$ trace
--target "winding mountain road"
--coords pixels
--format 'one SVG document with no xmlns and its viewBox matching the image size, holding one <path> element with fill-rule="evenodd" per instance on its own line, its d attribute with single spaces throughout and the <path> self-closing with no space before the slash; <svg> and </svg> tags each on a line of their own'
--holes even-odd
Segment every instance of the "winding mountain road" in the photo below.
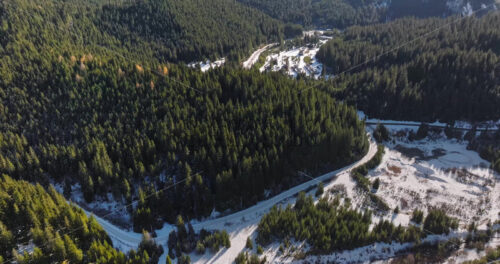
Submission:
<svg viewBox="0 0 500 264">
<path fill-rule="evenodd" d="M 422 125 L 422 122 L 408 122 L 386 121 L 380 120 L 382 121 L 367 121 L 364 123 L 368 126 L 371 126 L 379 124 L 381 124 L 385 126 L 399 126 L 414 127 L 418 127 Z M 476 127 L 477 132 L 478 131 L 495 131 L 499 129 L 494 127 L 494 126 L 495 125 L 485 126 L 480 126 Z M 441 129 L 446 127 L 446 124 L 438 124 L 440 125 L 426 123 L 428 127 L 433 128 L 441 128 Z M 472 130 L 472 128 L 464 127 L 454 127 L 452 128 L 456 130 L 467 131 Z"/>
<path fill-rule="evenodd" d="M 367 162 L 376 154 L 377 148 L 377 144 L 370 140 L 369 150 L 361 159 L 354 163 L 340 169 L 327 173 L 289 189 L 281 193 L 266 200 L 262 201 L 251 207 L 219 218 L 205 220 L 197 223 L 193 223 L 194 230 L 207 229 L 225 229 L 229 232 L 231 241 L 231 248 L 220 251 L 214 255 L 206 254 L 201 256 L 198 260 L 194 259 L 193 262 L 208 263 L 228 263 L 233 261 L 239 252 L 244 248 L 247 237 L 254 235 L 260 218 L 271 208 L 275 205 L 283 203 L 293 203 L 295 195 L 310 188 L 314 188 L 319 182 L 326 181 L 335 177 L 340 174 L 349 172 L 353 169 Z M 124 230 L 99 217 L 94 216 L 108 234 L 113 241 L 115 247 L 125 251 L 132 249 L 137 247 L 141 241 L 141 234 Z M 157 231 L 158 236 L 155 238 L 156 242 L 165 247 L 169 233 L 176 227 L 166 224 L 163 229 Z M 165 253 L 160 260 L 160 263 L 164 263 Z"/>
<path fill-rule="evenodd" d="M 251 69 L 253 65 L 257 62 L 261 54 L 266 50 L 271 47 L 275 45 L 277 45 L 277 43 L 271 43 L 273 44 L 269 44 L 255 51 L 246 61 L 242 63 L 243 68 L 246 69 Z"/>
</svg>

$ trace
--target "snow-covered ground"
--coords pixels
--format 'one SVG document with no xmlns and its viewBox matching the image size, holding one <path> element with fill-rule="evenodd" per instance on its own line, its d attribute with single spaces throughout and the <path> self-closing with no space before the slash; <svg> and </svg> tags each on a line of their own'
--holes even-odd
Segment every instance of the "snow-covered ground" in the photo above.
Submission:
<svg viewBox="0 0 500 264">
<path fill-rule="evenodd" d="M 443 135 L 437 135 L 432 139 L 410 142 L 404 137 L 396 138 L 391 142 L 386 144 L 385 152 L 381 164 L 375 169 L 369 172 L 368 177 L 372 181 L 378 178 L 382 182 L 376 194 L 386 202 L 391 209 L 399 207 L 399 214 L 394 214 L 393 210 L 386 213 L 378 212 L 373 216 L 374 223 L 381 219 L 390 220 L 396 225 L 408 226 L 413 210 L 418 209 L 426 212 L 432 208 L 442 208 L 449 214 L 459 219 L 460 226 L 457 232 L 449 235 L 464 238 L 467 225 L 473 221 L 479 225 L 478 229 L 485 229 L 488 221 L 494 222 L 499 219 L 500 207 L 500 175 L 489 169 L 489 163 L 479 157 L 478 153 L 467 150 L 467 143 L 454 140 L 449 140 Z M 397 252 L 410 247 L 410 243 L 403 244 L 397 243 L 388 244 L 378 243 L 353 250 L 343 251 L 321 256 L 308 256 L 304 259 L 299 261 L 295 259 L 294 255 L 302 250 L 306 250 L 308 246 L 301 243 L 291 243 L 295 248 L 294 252 L 279 252 L 279 244 L 276 243 L 266 248 L 264 255 L 270 263 L 301 263 L 305 261 L 312 263 L 332 261 L 339 263 L 347 263 L 370 262 L 374 260 L 384 263 L 397 256 Z M 351 179 L 349 173 L 342 173 L 325 186 L 325 193 L 339 194 L 350 199 L 352 205 L 356 208 L 370 208 L 366 197 L 355 188 L 356 183 Z M 483 256 L 484 252 L 467 249 L 462 248 L 450 257 L 446 262 L 453 263 L 474 259 Z M 446 240 L 450 236 L 431 235 L 425 240 Z M 500 238 L 495 237 L 485 247 L 495 247 L 500 244 Z M 390 132 L 395 133 L 402 128 L 400 126 Z M 403 126 L 403 130 L 416 129 L 415 127 L 407 128 Z"/>
<path fill-rule="evenodd" d="M 377 194 L 385 200 L 391 208 L 400 207 L 400 215 L 406 215 L 405 221 L 414 209 L 419 209 L 425 211 L 432 207 L 445 209 L 447 213 L 458 218 L 464 226 L 474 220 L 484 226 L 489 220 L 495 221 L 498 215 L 500 204 L 493 204 L 500 192 L 500 185 L 496 184 L 499 180 L 493 171 L 489 169 L 489 163 L 481 159 L 477 153 L 466 149 L 468 143 L 442 138 L 434 140 L 425 140 L 412 142 L 396 140 L 392 143 L 387 144 L 386 153 L 380 166 L 368 175 L 371 180 L 379 179 L 381 184 Z M 403 217 L 398 215 L 397 219 Z"/>
<path fill-rule="evenodd" d="M 225 64 L 226 60 L 227 59 L 223 58 L 212 62 L 209 60 L 208 60 L 204 62 L 203 61 L 199 62 L 192 62 L 187 65 L 188 67 L 195 68 L 200 67 L 201 72 L 205 72 L 211 69 L 217 68 L 222 66 Z"/>
<path fill-rule="evenodd" d="M 108 193 L 107 197 L 101 197 L 97 196 L 93 202 L 88 203 L 84 200 L 83 195 L 80 184 L 77 183 L 71 186 L 71 197 L 69 197 L 69 200 L 77 204 L 85 210 L 93 212 L 98 215 L 106 215 L 106 219 L 113 219 L 114 223 L 122 227 L 131 227 L 132 220 L 130 215 L 127 209 L 124 205 L 124 201 L 116 201 L 112 195 Z M 54 184 L 55 189 L 62 194 L 63 192 L 63 188 L 62 184 Z"/>
<path fill-rule="evenodd" d="M 267 56 L 264 65 L 259 69 L 261 72 L 268 71 L 283 71 L 290 76 L 296 77 L 299 74 L 304 74 L 307 76 L 311 76 L 317 79 L 321 77 L 324 65 L 317 60 L 316 55 L 322 45 L 326 43 L 331 37 L 322 35 L 324 31 L 308 31 L 303 34 L 310 36 L 316 34 L 318 35 L 320 39 L 318 43 L 310 44 L 300 47 L 295 47 L 291 49 L 283 51 L 278 51 Z"/>
<path fill-rule="evenodd" d="M 316 59 L 316 55 L 319 50 L 320 46 L 327 42 L 331 37 L 324 35 L 325 31 L 317 30 L 312 30 L 303 32 L 303 37 L 308 36 L 310 37 L 316 35 L 320 39 L 318 43 L 311 43 L 301 47 L 295 47 L 291 49 L 283 51 L 278 48 L 280 47 L 272 48 L 278 45 L 277 43 L 270 44 L 258 49 L 244 62 L 242 64 L 244 69 L 250 69 L 258 61 L 261 54 L 267 50 L 272 52 L 266 56 L 264 65 L 259 68 L 260 72 L 269 71 L 278 71 L 283 70 L 289 75 L 295 77 L 300 73 L 316 78 L 320 78 L 323 70 L 323 65 Z"/>
</svg>

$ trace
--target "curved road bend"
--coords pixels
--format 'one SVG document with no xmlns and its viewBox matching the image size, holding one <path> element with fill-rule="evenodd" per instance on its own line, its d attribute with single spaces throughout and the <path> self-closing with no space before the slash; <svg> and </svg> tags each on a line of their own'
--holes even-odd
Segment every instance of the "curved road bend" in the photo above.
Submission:
<svg viewBox="0 0 500 264">
<path fill-rule="evenodd" d="M 369 149 L 365 156 L 356 162 L 340 169 L 324 174 L 312 180 L 305 182 L 268 199 L 260 202 L 253 206 L 235 213 L 218 218 L 203 221 L 192 225 L 195 230 L 199 230 L 203 228 L 208 229 L 212 229 L 239 221 L 247 215 L 250 219 L 257 215 L 258 219 L 263 215 L 271 208 L 282 201 L 295 195 L 302 191 L 306 190 L 311 187 L 315 186 L 318 182 L 327 180 L 342 173 L 346 173 L 370 160 L 374 156 L 377 151 L 377 145 L 370 139 Z M 97 220 L 112 239 L 120 243 L 125 246 L 132 248 L 136 248 L 141 241 L 142 235 L 138 233 L 129 232 L 120 228 L 97 216 L 94 216 Z M 155 238 L 156 242 L 164 246 L 167 241 L 169 233 L 162 230 L 161 234 Z"/>
</svg>

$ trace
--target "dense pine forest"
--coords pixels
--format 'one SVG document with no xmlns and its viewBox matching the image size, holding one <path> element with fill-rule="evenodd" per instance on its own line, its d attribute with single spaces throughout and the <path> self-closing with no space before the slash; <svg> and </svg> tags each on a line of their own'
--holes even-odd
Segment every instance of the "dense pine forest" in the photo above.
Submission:
<svg viewBox="0 0 500 264">
<path fill-rule="evenodd" d="M 23 61 L 28 58 L 34 59 L 36 53 L 50 51 L 50 54 L 44 53 L 45 57 L 62 55 L 57 53 L 74 50 L 76 45 L 94 53 L 111 53 L 117 51 L 128 59 L 147 58 L 173 62 L 181 61 L 186 62 L 208 58 L 218 58 L 224 56 L 236 60 L 241 56 L 245 56 L 261 44 L 283 39 L 284 24 L 256 10 L 230 0 L 213 0 L 163 1 L 159 0 L 143 1 L 77 1 L 39 0 L 33 1 L 15 0 L 0 3 L 2 53 L 8 54 L 13 62 L 22 58 L 15 58 L 22 50 L 30 53 L 23 57 Z M 15 50 L 9 49 L 8 43 L 17 48 Z"/>
<path fill-rule="evenodd" d="M 343 28 L 357 24 L 369 24 L 381 21 L 382 17 L 383 9 L 378 8 L 376 0 L 361 1 L 357 0 L 286 0 L 279 1 L 268 0 L 237 0 L 263 11 L 271 16 L 287 23 L 301 24 L 306 27 Z"/>
<path fill-rule="evenodd" d="M 330 41 L 321 48 L 317 57 L 328 66 L 334 75 L 350 69 L 350 74 L 342 74 L 333 80 L 332 92 L 347 102 L 354 104 L 370 116 L 389 119 L 431 121 L 440 120 L 446 122 L 457 120 L 479 121 L 484 120 L 499 120 L 500 114 L 500 28 L 492 25 L 500 25 L 500 14 L 493 12 L 480 18 L 472 17 L 447 25 L 456 18 L 442 19 L 435 18 L 425 19 L 406 18 L 389 23 L 362 27 L 352 27 L 345 31 L 341 36 Z M 442 27 L 439 31 L 429 35 L 424 39 L 413 41 L 393 52 L 389 51 L 437 27 Z M 377 55 L 376 59 L 365 62 Z"/>
<path fill-rule="evenodd" d="M 256 10 L 230 0 L 186 0 L 182 1 L 170 0 L 166 1 L 156 0 L 148 1 L 132 1 L 128 4 L 114 5 L 106 5 L 97 13 L 96 22 L 104 32 L 117 37 L 121 42 L 133 47 L 137 43 L 145 42 L 154 43 L 154 56 L 163 60 L 188 62 L 202 58 L 218 58 L 228 55 L 231 60 L 239 61 L 241 55 L 245 55 L 251 50 L 263 43 L 280 41 L 283 37 L 283 24 Z"/>
<path fill-rule="evenodd" d="M 159 63 L 147 50 L 141 53 L 127 52 L 116 41 L 93 26 L 85 27 L 75 21 L 79 14 L 64 14 L 66 6 L 55 0 L 40 8 L 30 2 L 20 1 L 2 5 L 1 102 L 0 171 L 15 178 L 48 184 L 55 181 L 68 186 L 79 182 L 86 201 L 92 201 L 95 196 L 112 192 L 116 199 L 128 201 L 138 198 L 138 205 L 134 213 L 136 231 L 158 227 L 165 220 L 173 222 L 179 213 L 189 219 L 208 215 L 215 208 L 221 211 L 246 207 L 263 198 L 264 189 L 278 191 L 305 180 L 297 175 L 298 170 L 317 172 L 347 164 L 363 154 L 368 149 L 363 123 L 358 120 L 354 108 L 336 102 L 325 93 L 316 91 L 303 82 L 297 82 L 279 74 L 264 75 L 228 68 L 216 70 L 206 74 L 180 66 Z M 55 30 L 59 27 L 67 26 L 91 39 L 72 39 L 76 34 Z M 180 182 L 176 187 L 144 199 L 161 188 Z M 101 38 L 113 48 L 104 49 L 98 44 Z M 38 25 L 38 31 L 28 28 L 30 24 Z M 46 19 L 58 21 L 54 23 L 43 23 Z M 32 10 L 27 17 L 20 15 Z"/>
<path fill-rule="evenodd" d="M 211 252 L 230 247 L 231 236 L 224 230 L 194 230 L 190 220 L 206 218 L 215 211 L 225 214 L 248 207 L 309 179 L 303 175 L 318 175 L 349 164 L 365 155 L 369 146 L 364 122 L 357 117 L 357 107 L 372 117 L 429 121 L 485 120 L 500 119 L 500 27 L 499 13 L 466 19 L 443 29 L 426 39 L 406 46 L 330 80 L 292 79 L 279 72 L 269 73 L 241 69 L 239 63 L 261 45 L 301 36 L 303 28 L 330 27 L 346 29 L 331 34 L 334 38 L 320 49 L 318 56 L 330 73 L 337 74 L 455 19 L 425 19 L 407 18 L 384 24 L 377 23 L 403 15 L 428 16 L 418 9 L 426 7 L 425 1 L 414 6 L 404 1 L 383 2 L 375 0 L 238 0 L 109 0 L 8 0 L 0 3 L 0 262 L 15 260 L 19 263 L 112 263 L 123 264 L 158 263 L 164 247 L 169 249 L 167 263 L 175 257 L 181 263 L 189 263 L 189 254 Z M 400 227 L 383 220 L 370 231 L 371 213 L 358 211 L 337 199 L 320 198 L 318 204 L 301 192 L 294 207 L 274 208 L 260 220 L 257 241 L 264 245 L 281 238 L 307 242 L 313 251 L 321 253 L 353 248 L 381 241 L 418 242 L 426 233 L 418 226 Z M 131 224 L 135 232 L 143 232 L 143 239 L 136 251 L 120 252 L 96 220 L 70 201 L 79 191 L 87 203 L 100 199 L 116 201 L 118 205 L 129 204 Z M 364 176 L 383 159 L 384 148 L 380 145 L 377 154 L 366 164 L 353 171 L 351 175 L 380 208 L 390 209 L 369 188 L 378 189 Z M 456 228 L 456 220 L 435 209 L 419 219 L 423 227 L 436 233 L 446 233 Z M 500 171 L 500 152 L 496 135 L 484 136 L 470 145 Z M 184 66 L 188 62 L 226 57 L 226 66 L 204 72 Z M 157 245 L 149 232 L 161 228 L 165 222 L 177 225 L 165 245 Z M 448 15 L 454 12 L 440 0 L 432 14 Z M 241 253 L 240 262 L 261 260 Z M 52 185 L 60 185 L 64 195 L 59 194 Z M 317 197 L 324 192 L 322 183 L 318 188 Z M 375 137 L 386 140 L 382 130 Z M 479 0 L 472 3 L 474 8 L 483 2 Z M 404 13 L 410 6 L 414 13 Z"/>
<path fill-rule="evenodd" d="M 496 2 L 493 0 L 472 0 L 464 2 L 465 1 L 436 0 L 432 1 L 418 0 L 394 0 L 390 2 L 389 7 L 386 14 L 388 18 L 399 18 L 409 16 L 422 18 L 435 17 L 442 17 L 455 14 L 467 14 L 482 7 L 491 5 Z"/>
</svg>

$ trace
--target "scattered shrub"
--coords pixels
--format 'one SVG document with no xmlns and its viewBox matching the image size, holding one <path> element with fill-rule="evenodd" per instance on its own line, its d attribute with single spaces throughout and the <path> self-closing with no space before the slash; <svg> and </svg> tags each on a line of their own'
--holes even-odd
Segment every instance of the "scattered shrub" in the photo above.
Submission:
<svg viewBox="0 0 500 264">
<path fill-rule="evenodd" d="M 454 218 L 447 216 L 445 212 L 441 210 L 434 209 L 430 211 L 424 221 L 424 231 L 429 232 L 433 234 L 449 234 L 450 230 L 458 228 L 458 221 Z"/>
<path fill-rule="evenodd" d="M 381 143 L 381 142 L 385 141 L 389 141 L 390 139 L 389 131 L 387 129 L 384 125 L 379 123 L 376 127 L 374 131 L 373 136 L 377 142 Z"/>
<path fill-rule="evenodd" d="M 374 190 L 378 190 L 380 185 L 380 179 L 379 178 L 375 179 L 375 180 L 372 185 L 372 187 Z"/>
<path fill-rule="evenodd" d="M 251 237 L 248 237 L 246 243 L 246 248 L 250 249 L 251 251 L 253 248 L 253 243 L 251 239 L 249 238 Z"/>
<path fill-rule="evenodd" d="M 321 181 L 318 185 L 315 195 L 317 197 L 321 196 L 324 192 L 324 185 Z"/>
<path fill-rule="evenodd" d="M 411 221 L 412 221 L 418 224 L 422 223 L 424 216 L 423 212 L 417 209 L 415 209 L 412 214 L 412 216 Z"/>
</svg>

